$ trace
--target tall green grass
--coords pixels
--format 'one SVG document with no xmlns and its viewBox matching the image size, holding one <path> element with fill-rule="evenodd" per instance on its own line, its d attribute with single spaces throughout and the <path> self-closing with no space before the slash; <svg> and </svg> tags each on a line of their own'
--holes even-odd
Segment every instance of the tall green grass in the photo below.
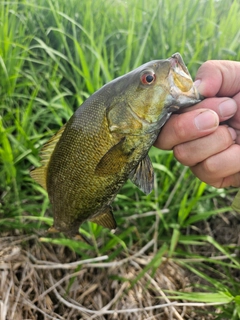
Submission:
<svg viewBox="0 0 240 320">
<path fill-rule="evenodd" d="M 73 112 L 86 98 L 108 81 L 152 59 L 167 58 L 177 51 L 181 53 L 193 77 L 202 62 L 209 59 L 221 59 L 240 60 L 240 24 L 239 19 L 240 5 L 237 0 L 206 1 L 192 0 L 180 1 L 148 0 L 110 1 L 78 0 L 65 1 L 57 0 L 19 1 L 0 1 L 0 189 L 1 195 L 0 217 L 0 231 L 29 232 L 36 230 L 44 230 L 52 224 L 51 210 L 46 192 L 29 177 L 29 168 L 39 165 L 39 149 L 69 118 Z M 229 256 L 229 265 L 223 264 L 224 270 L 239 267 L 239 263 L 231 259 L 232 248 L 219 246 L 210 238 L 186 235 L 196 222 L 230 210 L 227 199 L 231 191 L 213 189 L 195 179 L 190 172 L 175 161 L 171 152 L 152 149 L 150 153 L 153 161 L 156 174 L 155 191 L 146 197 L 129 182 L 123 188 L 114 203 L 115 213 L 120 232 L 114 235 L 107 230 L 90 223 L 85 223 L 81 231 L 92 237 L 95 247 L 90 252 L 88 245 L 61 238 L 53 240 L 46 238 L 42 240 L 52 241 L 69 246 L 84 258 L 98 254 L 108 254 L 113 259 L 136 243 L 140 247 L 154 236 L 159 246 L 166 243 L 168 256 L 174 259 L 185 256 L 193 258 L 189 247 L 210 242 L 223 254 Z M 198 266 L 189 262 L 185 267 L 191 266 L 192 270 L 209 282 L 209 292 L 231 292 L 233 304 L 228 303 L 225 312 L 239 315 L 239 285 L 233 280 L 224 282 L 223 287 L 219 288 L 216 281 L 207 278 L 198 271 Z M 103 240 L 99 249 L 96 243 L 100 236 Z M 218 260 L 212 260 L 211 266 L 220 264 Z M 219 209 L 214 204 L 213 199 L 217 199 Z M 181 246 L 185 246 L 184 255 Z M 141 218 L 146 212 L 150 214 Z M 234 316 L 230 319 L 238 319 Z"/>
</svg>

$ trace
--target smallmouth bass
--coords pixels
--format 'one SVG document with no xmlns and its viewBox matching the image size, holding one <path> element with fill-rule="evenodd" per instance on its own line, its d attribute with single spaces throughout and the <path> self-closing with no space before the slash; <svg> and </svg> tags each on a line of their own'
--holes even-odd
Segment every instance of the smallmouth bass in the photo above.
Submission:
<svg viewBox="0 0 240 320">
<path fill-rule="evenodd" d="M 124 75 L 106 84 L 86 100 L 75 112 L 69 120 L 44 146 L 41 153 L 42 159 L 42 166 L 31 171 L 31 176 L 47 190 L 53 211 L 54 223 L 48 232 L 62 232 L 67 236 L 82 240 L 85 239 L 79 233 L 79 227 L 84 221 L 89 220 L 110 229 L 115 229 L 117 225 L 112 212 L 111 204 L 119 190 L 128 178 L 146 194 L 152 192 L 154 176 L 152 164 L 148 155 L 148 151 L 155 141 L 162 127 L 174 111 L 196 104 L 202 99 L 194 86 L 193 82 L 180 54 L 176 53 L 167 59 L 151 61 Z"/>
</svg>

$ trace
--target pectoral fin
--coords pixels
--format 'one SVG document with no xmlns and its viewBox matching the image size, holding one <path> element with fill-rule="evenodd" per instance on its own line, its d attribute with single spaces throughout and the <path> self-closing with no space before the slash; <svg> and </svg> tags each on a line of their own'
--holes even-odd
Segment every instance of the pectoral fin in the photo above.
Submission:
<svg viewBox="0 0 240 320">
<path fill-rule="evenodd" d="M 106 211 L 102 213 L 90 220 L 91 221 L 97 224 L 110 229 L 116 229 L 117 225 L 114 217 L 112 212 L 112 208 L 109 206 Z"/>
<path fill-rule="evenodd" d="M 151 161 L 148 155 L 147 155 L 130 174 L 129 179 L 139 188 L 146 194 L 148 194 L 153 190 L 154 184 L 154 172 Z"/>
<path fill-rule="evenodd" d="M 96 167 L 95 172 L 95 174 L 100 176 L 109 175 L 115 174 L 121 171 L 122 168 L 126 163 L 128 159 L 128 154 L 125 153 L 123 148 L 124 140 L 125 142 L 125 137 L 124 137 L 115 145 L 110 149 L 108 151 L 100 160 Z"/>
</svg>

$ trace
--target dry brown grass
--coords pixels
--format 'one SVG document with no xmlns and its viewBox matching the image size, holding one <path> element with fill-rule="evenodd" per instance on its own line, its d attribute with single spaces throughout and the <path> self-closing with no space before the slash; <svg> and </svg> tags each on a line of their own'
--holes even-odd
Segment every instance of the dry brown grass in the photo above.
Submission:
<svg viewBox="0 0 240 320">
<path fill-rule="evenodd" d="M 153 240 L 140 250 L 132 253 L 130 257 L 124 257 L 112 262 L 105 262 L 106 256 L 81 261 L 75 253 L 64 247 L 41 243 L 36 236 L 26 237 L 28 236 L 14 237 L 5 236 L 1 238 L 0 267 L 1 274 L 0 283 L 0 320 L 69 319 L 73 320 L 78 319 L 118 319 L 122 320 L 153 319 L 207 319 L 203 317 L 197 317 L 192 308 L 183 303 L 170 302 L 164 293 L 163 289 L 174 290 L 190 290 L 188 281 L 183 270 L 171 260 L 165 259 L 159 267 L 153 277 L 147 272 L 131 287 L 131 282 L 139 273 L 153 258 L 152 253 L 148 254 L 150 248 L 153 244 Z M 209 315 L 208 319 L 213 319 Z"/>
</svg>

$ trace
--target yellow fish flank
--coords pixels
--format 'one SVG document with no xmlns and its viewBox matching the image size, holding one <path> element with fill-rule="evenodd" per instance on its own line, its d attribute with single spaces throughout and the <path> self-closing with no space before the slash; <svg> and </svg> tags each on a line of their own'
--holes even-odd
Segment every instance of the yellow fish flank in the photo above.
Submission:
<svg viewBox="0 0 240 320">
<path fill-rule="evenodd" d="M 53 211 L 54 223 L 49 232 L 62 232 L 69 237 L 83 238 L 79 233 L 79 226 L 88 219 L 107 228 L 116 229 L 116 223 L 112 213 L 111 203 L 122 186 L 129 179 L 147 194 L 153 190 L 153 169 L 148 153 L 159 133 L 161 128 L 173 112 L 181 108 L 190 106 L 199 102 L 201 98 L 193 84 L 192 79 L 179 53 L 175 53 L 170 59 L 151 61 L 128 73 L 106 84 L 85 101 L 76 111 L 65 125 L 44 146 L 41 153 L 42 159 L 42 166 L 31 171 L 31 176 L 47 190 Z"/>
</svg>

